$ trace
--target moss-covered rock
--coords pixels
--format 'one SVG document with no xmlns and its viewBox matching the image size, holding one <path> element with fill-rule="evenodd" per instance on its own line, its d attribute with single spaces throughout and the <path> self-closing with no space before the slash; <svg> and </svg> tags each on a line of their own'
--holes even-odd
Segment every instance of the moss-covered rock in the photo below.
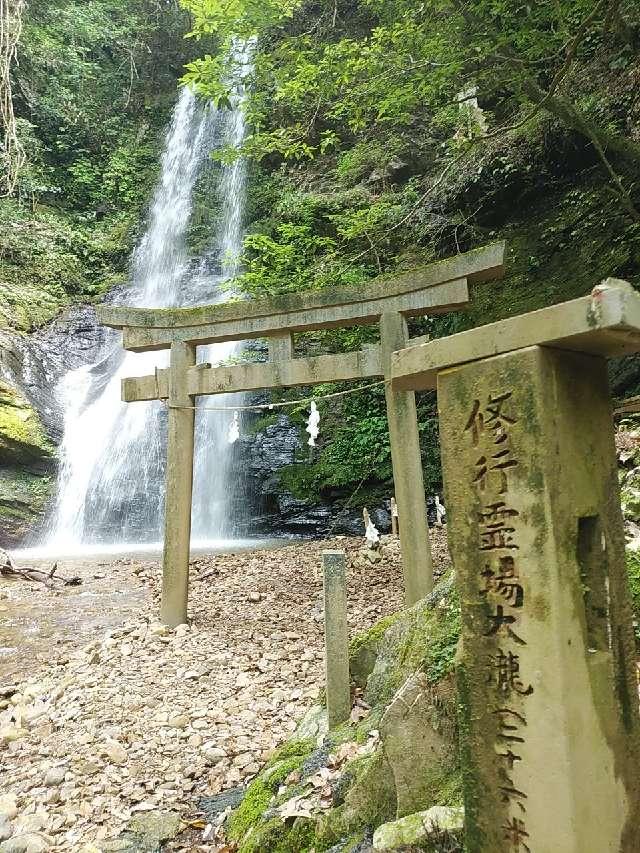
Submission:
<svg viewBox="0 0 640 853">
<path fill-rule="evenodd" d="M 374 706 L 390 702 L 394 695 L 414 672 L 421 671 L 425 673 L 430 683 L 435 683 L 453 671 L 455 656 L 460 635 L 459 601 L 451 578 L 441 583 L 428 598 L 402 613 L 385 632 L 373 670 L 367 681 L 365 699 L 369 705 Z"/>
<path fill-rule="evenodd" d="M 461 781 L 459 777 L 457 753 L 453 748 L 457 727 L 457 699 L 453 678 L 444 679 L 436 685 L 430 685 L 424 673 L 418 672 L 407 680 L 386 710 L 380 724 L 380 729 L 385 755 L 392 770 L 396 795 L 398 818 L 410 814 L 432 803 L 447 805 L 450 801 L 459 802 L 461 798 Z"/>
<path fill-rule="evenodd" d="M 442 853 L 442 851 L 461 851 L 463 828 L 464 812 L 462 808 L 435 807 L 426 811 L 415 813 L 379 827 L 374 834 L 373 847 L 374 851 L 391 851 L 409 847 L 416 847 L 429 853 Z"/>
<path fill-rule="evenodd" d="M 227 824 L 227 837 L 238 845 L 239 853 L 299 853 L 359 849 L 359 843 L 377 827 L 406 814 L 440 805 L 460 806 L 461 788 L 457 746 L 456 705 L 451 676 L 459 633 L 459 608 L 451 580 L 446 581 L 428 598 L 408 610 L 385 619 L 353 641 L 350 656 L 356 677 L 366 687 L 365 695 L 372 708 L 366 718 L 357 722 L 349 721 L 323 735 L 323 715 L 318 708 L 311 710 L 290 743 L 284 745 L 249 787 L 242 803 L 233 813 Z M 331 808 L 320 802 L 317 778 L 330 780 Z M 400 708 L 410 691 L 413 705 L 408 714 Z"/>
<path fill-rule="evenodd" d="M 276 794 L 281 786 L 290 775 L 300 768 L 313 749 L 314 741 L 297 739 L 287 743 L 277 751 L 265 769 L 249 786 L 241 803 L 231 816 L 228 825 L 227 832 L 229 839 L 239 844 L 240 853 L 250 853 L 263 849 L 281 850 L 277 847 L 269 848 L 261 847 L 265 842 L 264 838 L 269 837 L 273 838 L 275 827 L 273 818 L 269 817 L 264 820 L 270 806 L 276 805 Z M 283 821 L 277 818 L 277 825 L 281 826 Z"/>
<path fill-rule="evenodd" d="M 41 515 L 52 489 L 55 463 L 55 448 L 45 431 L 37 413 L 17 391 L 0 380 L 0 546 L 11 547 L 20 542 Z"/>
<path fill-rule="evenodd" d="M 0 471 L 0 547 L 12 547 L 20 543 L 40 518 L 51 495 L 55 480 L 53 474 L 43 475 L 11 467 Z"/>
<path fill-rule="evenodd" d="M 396 811 L 396 801 L 392 770 L 382 749 L 378 749 L 373 755 L 357 759 L 349 765 L 348 772 L 351 779 L 351 786 L 343 804 L 321 816 L 318 820 L 317 829 L 317 838 L 321 846 L 328 847 L 364 828 L 377 826 L 395 817 Z"/>
<path fill-rule="evenodd" d="M 17 465 L 30 466 L 38 470 L 49 467 L 49 463 L 54 456 L 55 448 L 47 436 L 36 412 L 19 393 L 4 382 L 0 381 L 0 462 L 6 465 Z"/>
<path fill-rule="evenodd" d="M 165 842 L 175 837 L 183 826 L 179 813 L 168 811 L 154 811 L 137 815 L 130 820 L 125 831 L 115 841 L 103 842 L 100 849 L 105 853 L 158 853 L 163 847 Z"/>
<path fill-rule="evenodd" d="M 370 675 L 373 671 L 378 655 L 381 643 L 388 628 L 398 620 L 400 614 L 396 613 L 382 619 L 368 630 L 357 635 L 351 642 L 349 648 L 349 670 L 352 681 L 359 687 L 364 688 Z"/>
</svg>

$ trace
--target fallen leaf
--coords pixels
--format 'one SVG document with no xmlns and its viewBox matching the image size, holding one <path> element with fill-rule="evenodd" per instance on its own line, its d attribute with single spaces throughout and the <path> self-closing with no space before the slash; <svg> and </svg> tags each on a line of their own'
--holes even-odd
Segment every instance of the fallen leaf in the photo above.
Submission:
<svg viewBox="0 0 640 853">
<path fill-rule="evenodd" d="M 302 795 L 298 795 L 285 802 L 278 810 L 281 817 L 285 820 L 289 818 L 306 817 L 311 818 L 313 814 L 314 804 L 310 799 L 306 798 Z"/>
</svg>

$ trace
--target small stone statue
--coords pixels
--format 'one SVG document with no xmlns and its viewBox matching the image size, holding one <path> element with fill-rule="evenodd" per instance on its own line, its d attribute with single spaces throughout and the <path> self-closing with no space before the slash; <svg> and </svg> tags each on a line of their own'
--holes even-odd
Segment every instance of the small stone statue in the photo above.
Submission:
<svg viewBox="0 0 640 853">
<path fill-rule="evenodd" d="M 439 495 L 435 494 L 435 500 L 436 522 L 437 526 L 443 526 L 443 520 L 446 515 L 446 509 L 440 501 Z"/>
</svg>

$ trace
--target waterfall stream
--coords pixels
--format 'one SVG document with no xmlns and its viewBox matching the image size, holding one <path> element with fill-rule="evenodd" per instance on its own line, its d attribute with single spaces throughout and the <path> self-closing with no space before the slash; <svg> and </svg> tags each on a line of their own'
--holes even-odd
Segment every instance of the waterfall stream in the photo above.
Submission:
<svg viewBox="0 0 640 853">
<path fill-rule="evenodd" d="M 168 364 L 168 353 L 124 354 L 119 334 L 110 333 L 97 363 L 69 372 L 58 386 L 65 416 L 56 504 L 46 530 L 46 547 L 70 555 L 98 545 L 116 549 L 159 542 L 162 534 L 166 432 L 166 410 L 162 402 L 125 404 L 120 401 L 120 378 L 146 374 Z M 245 131 L 240 83 L 232 109 L 224 111 L 200 104 L 189 88 L 182 89 L 165 142 L 160 179 L 151 205 L 147 230 L 133 254 L 130 287 L 118 303 L 146 307 L 159 307 L 213 303 L 224 297 L 220 286 L 236 273 L 241 246 L 245 175 L 243 159 L 221 168 L 218 189 L 221 200 L 220 223 L 209 250 L 199 259 L 189 258 L 185 239 L 192 211 L 194 188 L 214 145 L 235 145 L 241 142 Z M 197 412 L 193 516 L 193 542 L 210 545 L 234 535 L 229 509 L 230 486 L 227 475 L 230 446 L 226 436 L 232 412 Z M 198 349 L 198 361 L 218 363 L 233 354 L 239 345 L 232 342 Z M 250 45 L 233 58 L 240 69 L 249 63 Z M 232 402 L 216 396 L 216 406 Z"/>
</svg>

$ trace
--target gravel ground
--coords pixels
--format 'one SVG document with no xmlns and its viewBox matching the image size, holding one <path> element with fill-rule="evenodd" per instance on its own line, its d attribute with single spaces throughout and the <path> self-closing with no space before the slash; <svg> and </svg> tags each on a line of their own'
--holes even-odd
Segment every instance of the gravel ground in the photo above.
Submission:
<svg viewBox="0 0 640 853">
<path fill-rule="evenodd" d="M 293 730 L 321 690 L 323 653 L 320 556 L 324 548 L 345 548 L 349 557 L 349 626 L 354 634 L 400 607 L 402 599 L 401 568 L 396 539 L 385 546 L 385 558 L 373 565 L 363 555 L 362 540 L 341 539 L 300 544 L 278 549 L 200 558 L 193 560 L 189 624 L 170 632 L 157 622 L 160 574 L 158 563 L 118 560 L 112 576 L 134 575 L 152 594 L 139 597 L 140 615 L 134 620 L 126 609 L 127 622 L 103 631 L 82 648 L 67 646 L 63 657 L 56 650 L 47 669 L 38 666 L 27 680 L 11 687 L 0 682 L 0 839 L 31 832 L 32 850 L 95 850 L 94 844 L 116 837 L 135 813 L 161 809 L 192 816 L 198 799 L 247 782 Z M 441 570 L 448 560 L 444 533 L 438 529 L 433 537 L 434 563 Z M 25 595 L 50 595 L 45 589 L 36 593 L 25 583 Z"/>
</svg>

